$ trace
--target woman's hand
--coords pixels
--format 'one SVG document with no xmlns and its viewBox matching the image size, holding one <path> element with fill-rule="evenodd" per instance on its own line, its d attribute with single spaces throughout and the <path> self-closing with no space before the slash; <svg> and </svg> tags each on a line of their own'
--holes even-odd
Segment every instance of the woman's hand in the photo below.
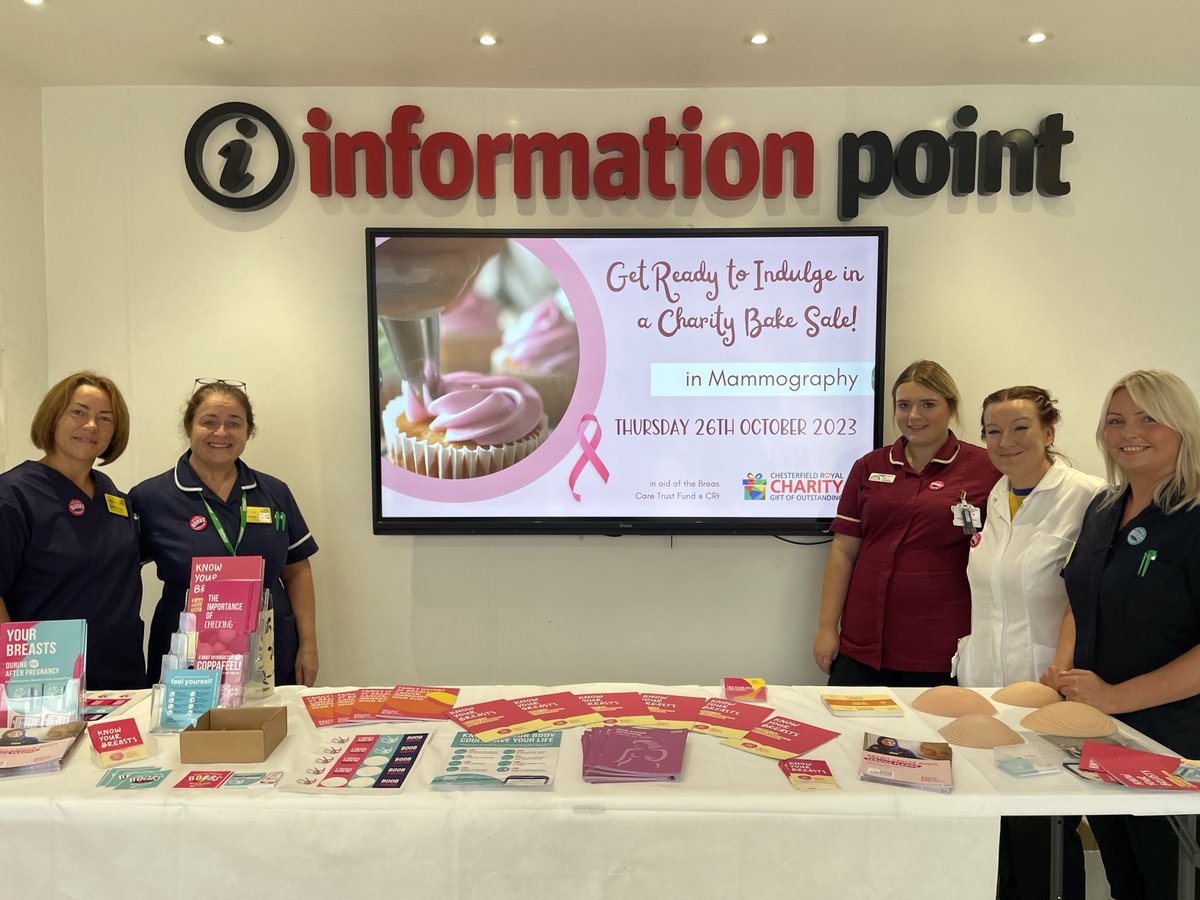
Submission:
<svg viewBox="0 0 1200 900">
<path fill-rule="evenodd" d="M 836 628 L 818 628 L 814 641 L 813 648 L 814 662 L 825 674 L 829 674 L 832 662 L 836 658 L 840 641 L 840 637 Z"/>
<path fill-rule="evenodd" d="M 318 654 L 316 642 L 307 643 L 303 642 L 298 646 L 295 669 L 295 676 L 297 684 L 309 687 L 314 686 L 319 668 Z"/>
<path fill-rule="evenodd" d="M 1062 669 L 1056 665 L 1051 665 L 1042 673 L 1039 679 L 1040 683 L 1050 687 L 1057 691 L 1061 694 L 1062 692 L 1059 686 L 1059 679 Z"/>
<path fill-rule="evenodd" d="M 317 638 L 314 583 L 309 558 L 285 566 L 280 576 L 288 595 L 297 627 L 298 647 L 294 673 L 297 683 L 311 687 L 315 684 L 318 668 Z"/>
<path fill-rule="evenodd" d="M 1090 670 L 1070 668 L 1059 673 L 1056 688 L 1068 700 L 1087 704 L 1104 713 L 1124 712 L 1119 706 L 1116 686 L 1106 682 Z"/>
</svg>

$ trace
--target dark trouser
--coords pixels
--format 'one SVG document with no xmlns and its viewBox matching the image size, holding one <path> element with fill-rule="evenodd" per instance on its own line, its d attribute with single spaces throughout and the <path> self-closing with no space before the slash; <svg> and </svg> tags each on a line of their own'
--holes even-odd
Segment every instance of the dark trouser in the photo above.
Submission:
<svg viewBox="0 0 1200 900">
<path fill-rule="evenodd" d="M 941 685 L 953 685 L 957 683 L 950 675 L 948 669 L 944 672 L 912 672 L 886 668 L 877 669 L 853 659 L 843 654 L 839 654 L 832 663 L 829 675 L 828 685 L 843 687 L 877 686 L 898 687 L 929 687 Z"/>
<path fill-rule="evenodd" d="M 1050 897 L 1051 839 L 1051 817 L 1019 817 L 1009 816 L 1001 818 L 997 900 L 1043 900 Z M 1064 816 L 1062 860 L 1062 897 L 1066 900 L 1085 900 L 1085 879 L 1083 850 L 1078 831 L 1081 816 Z"/>
<path fill-rule="evenodd" d="M 1114 816 L 1089 816 L 1088 820 L 1100 850 L 1112 897 L 1116 900 L 1173 900 L 1177 895 L 1178 858 L 1179 842 L 1169 820 L 1164 817 Z M 1200 898 L 1200 889 L 1195 896 Z"/>
</svg>

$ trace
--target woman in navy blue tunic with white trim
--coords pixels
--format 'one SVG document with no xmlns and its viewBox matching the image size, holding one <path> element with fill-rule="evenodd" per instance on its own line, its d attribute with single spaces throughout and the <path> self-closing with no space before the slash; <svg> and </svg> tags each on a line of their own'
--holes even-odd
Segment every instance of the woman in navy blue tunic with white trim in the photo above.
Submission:
<svg viewBox="0 0 1200 900">
<path fill-rule="evenodd" d="M 128 445 L 129 417 L 125 401 L 110 379 L 86 371 L 69 375 L 49 390 L 39 406 L 30 430 L 31 442 L 45 454 L 40 460 L 24 462 L 0 476 L 0 622 L 82 618 L 88 621 L 87 682 L 88 689 L 127 689 L 141 686 L 145 665 L 142 651 L 141 588 L 136 521 L 127 499 L 106 475 L 92 468 L 99 458 L 104 466 L 116 460 Z"/>
<path fill-rule="evenodd" d="M 200 379 L 184 411 L 183 428 L 191 446 L 171 470 L 142 482 L 130 492 L 141 519 L 142 559 L 155 562 L 158 576 L 164 586 L 152 620 L 148 652 L 148 682 L 158 681 L 162 655 L 169 651 L 170 635 L 177 630 L 189 584 L 192 558 L 228 555 L 261 556 L 264 560 L 264 586 L 270 588 L 275 614 L 275 683 L 314 685 L 318 669 L 314 584 L 309 559 L 318 548 L 286 483 L 250 468 L 240 458 L 255 429 L 253 410 L 242 383 Z"/>
</svg>

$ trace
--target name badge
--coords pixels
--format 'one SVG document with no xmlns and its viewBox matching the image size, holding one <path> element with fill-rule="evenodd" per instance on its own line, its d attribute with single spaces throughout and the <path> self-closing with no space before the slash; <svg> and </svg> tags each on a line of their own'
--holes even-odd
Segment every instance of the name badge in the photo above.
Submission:
<svg viewBox="0 0 1200 900">
<path fill-rule="evenodd" d="M 247 506 L 247 524 L 271 524 L 273 520 L 272 515 L 272 511 L 270 507 L 263 507 Z"/>
<path fill-rule="evenodd" d="M 871 473 L 868 480 L 871 482 L 890 483 L 894 483 L 896 476 L 894 473 Z"/>
<path fill-rule="evenodd" d="M 113 514 L 128 517 L 129 513 L 124 498 L 106 493 L 104 496 L 109 512 Z"/>
</svg>

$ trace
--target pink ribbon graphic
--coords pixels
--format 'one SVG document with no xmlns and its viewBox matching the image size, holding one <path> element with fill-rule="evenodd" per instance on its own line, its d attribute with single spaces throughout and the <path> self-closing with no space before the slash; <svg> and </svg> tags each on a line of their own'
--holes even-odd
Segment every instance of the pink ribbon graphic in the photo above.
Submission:
<svg viewBox="0 0 1200 900">
<path fill-rule="evenodd" d="M 569 475 L 569 487 L 576 502 L 581 502 L 581 495 L 575 491 L 576 482 L 589 462 L 606 484 L 609 478 L 609 471 L 596 452 L 602 436 L 601 427 L 596 417 L 591 414 L 583 414 L 577 427 L 577 439 L 583 452 L 573 467 Z M 588 422 L 594 424 L 595 428 L 594 436 L 590 438 L 586 434 Z"/>
</svg>

